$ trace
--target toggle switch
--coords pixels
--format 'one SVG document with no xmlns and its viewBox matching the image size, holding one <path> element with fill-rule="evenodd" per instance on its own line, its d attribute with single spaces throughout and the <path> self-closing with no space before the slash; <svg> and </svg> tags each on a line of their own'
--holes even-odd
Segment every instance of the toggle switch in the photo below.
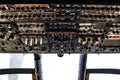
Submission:
<svg viewBox="0 0 120 80">
<path fill-rule="evenodd" d="M 35 45 L 37 45 L 38 41 L 37 37 L 36 39 L 35 37 Z"/>
<path fill-rule="evenodd" d="M 28 38 L 25 38 L 25 43 L 27 46 L 28 42 Z"/>
<path fill-rule="evenodd" d="M 40 38 L 40 45 L 42 45 L 42 38 Z"/>
<path fill-rule="evenodd" d="M 33 38 L 30 38 L 30 46 L 32 46 L 33 42 Z"/>
</svg>

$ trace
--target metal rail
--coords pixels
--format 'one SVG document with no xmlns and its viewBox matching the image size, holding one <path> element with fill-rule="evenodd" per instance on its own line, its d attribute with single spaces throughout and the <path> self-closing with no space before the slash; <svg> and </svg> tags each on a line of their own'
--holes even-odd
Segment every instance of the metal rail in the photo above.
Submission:
<svg viewBox="0 0 120 80">
<path fill-rule="evenodd" d="M 0 69 L 0 75 L 9 74 L 33 74 L 35 71 L 35 69 L 29 68 L 12 68 L 8 69 Z"/>
<path fill-rule="evenodd" d="M 35 67 L 35 78 L 36 76 L 35 80 L 42 80 L 42 70 L 41 66 L 42 68 L 41 63 L 41 55 L 36 53 L 34 55 Z"/>
<path fill-rule="evenodd" d="M 120 69 L 88 69 L 87 68 L 86 73 L 95 73 L 108 74 L 120 74 Z"/>
<path fill-rule="evenodd" d="M 85 80 L 86 72 L 86 64 L 87 58 L 87 54 L 80 54 L 79 67 L 79 69 L 78 80 Z"/>
</svg>

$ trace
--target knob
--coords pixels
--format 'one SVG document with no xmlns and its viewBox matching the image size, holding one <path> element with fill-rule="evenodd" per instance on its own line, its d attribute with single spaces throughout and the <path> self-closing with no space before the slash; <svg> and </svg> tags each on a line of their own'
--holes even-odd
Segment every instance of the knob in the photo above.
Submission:
<svg viewBox="0 0 120 80">
<path fill-rule="evenodd" d="M 63 57 L 64 55 L 64 53 L 60 52 L 61 53 L 57 53 L 58 58 L 59 57 Z"/>
<path fill-rule="evenodd" d="M 5 36 L 4 35 L 0 35 L 0 38 L 4 39 Z"/>
<path fill-rule="evenodd" d="M 14 34 L 10 34 L 9 39 L 14 39 Z"/>
</svg>

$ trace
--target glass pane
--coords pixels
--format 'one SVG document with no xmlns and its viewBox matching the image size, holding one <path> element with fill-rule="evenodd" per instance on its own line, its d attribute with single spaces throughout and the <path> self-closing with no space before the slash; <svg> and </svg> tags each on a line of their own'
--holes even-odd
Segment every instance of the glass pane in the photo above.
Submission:
<svg viewBox="0 0 120 80">
<path fill-rule="evenodd" d="M 116 68 L 120 69 L 120 62 L 119 64 L 120 58 L 120 54 L 88 54 L 87 63 L 87 68 Z"/>
<path fill-rule="evenodd" d="M 64 54 L 64 56 L 60 58 L 60 57 L 57 56 L 57 54 L 43 54 L 42 57 L 42 61 L 43 75 L 43 80 L 78 80 L 78 74 L 79 60 L 79 54 L 75 54 L 67 55 L 69 54 Z"/>
<path fill-rule="evenodd" d="M 90 74 L 89 80 L 120 80 L 120 75 L 108 74 Z"/>
<path fill-rule="evenodd" d="M 34 68 L 34 58 L 33 54 L 24 54 L 20 53 L 18 54 L 14 54 L 2 53 L 4 54 L 0 53 L 0 69 L 3 68 Z"/>
<path fill-rule="evenodd" d="M 9 68 L 35 68 L 34 63 L 34 58 L 33 54 L 21 54 L 23 53 L 15 54 L 10 54 L 12 53 L 8 54 L 4 53 L 2 54 L 1 52 L 0 57 L 0 69 Z M 0 80 L 27 80 L 27 77 L 28 78 L 29 78 L 28 80 L 31 80 L 31 79 L 29 77 L 33 77 L 29 74 L 30 75 L 26 74 L 21 75 L 23 74 L 12 74 L 10 75 L 0 75 Z"/>
<path fill-rule="evenodd" d="M 0 75 L 0 80 L 26 80 L 32 80 L 32 75 L 30 74 L 18 74 L 18 76 L 14 76 L 14 74 L 11 74 L 12 78 L 12 79 L 9 78 L 9 79 L 8 78 L 9 75 Z"/>
</svg>

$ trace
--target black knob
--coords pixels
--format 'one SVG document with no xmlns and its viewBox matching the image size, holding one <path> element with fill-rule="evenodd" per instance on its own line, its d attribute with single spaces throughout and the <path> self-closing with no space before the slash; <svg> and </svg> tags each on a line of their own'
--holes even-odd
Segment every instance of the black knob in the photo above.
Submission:
<svg viewBox="0 0 120 80">
<path fill-rule="evenodd" d="M 64 55 L 64 53 L 60 52 L 61 53 L 57 53 L 58 57 L 63 57 Z"/>
<path fill-rule="evenodd" d="M 0 38 L 4 39 L 5 36 L 4 35 L 0 35 Z"/>
<path fill-rule="evenodd" d="M 6 30 L 6 28 L 1 28 L 0 30 L 1 32 L 5 32 Z"/>
<path fill-rule="evenodd" d="M 14 34 L 11 34 L 9 37 L 9 39 L 14 39 Z"/>
</svg>

